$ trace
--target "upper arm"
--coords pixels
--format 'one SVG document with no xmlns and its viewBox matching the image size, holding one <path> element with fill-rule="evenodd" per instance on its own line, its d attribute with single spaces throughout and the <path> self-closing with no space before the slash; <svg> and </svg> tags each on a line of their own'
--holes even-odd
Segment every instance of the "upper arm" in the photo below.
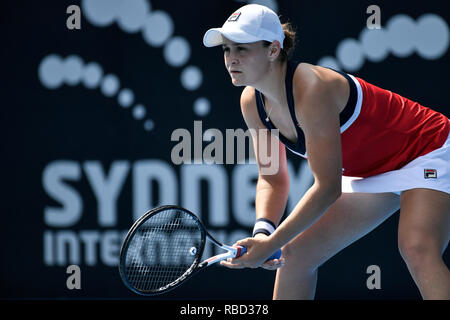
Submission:
<svg viewBox="0 0 450 320">
<path fill-rule="evenodd" d="M 258 114 L 256 105 L 255 92 L 252 87 L 246 87 L 242 93 L 240 102 L 241 104 L 241 109 L 244 120 L 251 134 L 255 158 L 259 171 L 259 177 L 271 182 L 282 183 L 288 183 L 289 179 L 286 157 L 286 153 L 284 145 L 275 137 L 270 132 L 262 123 Z"/>
<path fill-rule="evenodd" d="M 341 189 L 342 163 L 342 157 L 339 113 L 336 105 L 336 101 L 333 97 L 331 84 L 321 79 L 311 71 L 300 71 L 307 74 L 303 74 L 304 81 L 301 81 L 301 96 L 298 91 L 295 97 L 299 115 L 304 133 L 308 160 L 311 169 L 315 178 L 315 182 L 318 186 L 334 192 L 340 193 Z"/>
</svg>

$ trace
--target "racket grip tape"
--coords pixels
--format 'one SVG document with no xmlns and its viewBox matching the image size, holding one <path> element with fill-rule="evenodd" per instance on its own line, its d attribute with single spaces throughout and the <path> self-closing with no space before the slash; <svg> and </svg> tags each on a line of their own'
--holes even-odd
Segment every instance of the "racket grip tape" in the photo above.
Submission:
<svg viewBox="0 0 450 320">
<path fill-rule="evenodd" d="M 240 257 L 241 256 L 247 252 L 247 251 L 246 247 L 242 246 L 236 246 L 237 250 L 236 258 Z M 269 257 L 266 261 L 267 261 L 275 259 L 280 259 L 281 257 L 281 249 L 279 249 Z"/>
</svg>

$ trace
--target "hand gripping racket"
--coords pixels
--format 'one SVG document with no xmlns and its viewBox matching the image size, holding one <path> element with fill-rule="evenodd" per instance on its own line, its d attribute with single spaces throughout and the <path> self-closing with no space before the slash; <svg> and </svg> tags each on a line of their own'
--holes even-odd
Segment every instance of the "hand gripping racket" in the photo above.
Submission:
<svg viewBox="0 0 450 320">
<path fill-rule="evenodd" d="M 120 253 L 119 270 L 122 279 L 126 286 L 136 293 L 143 295 L 155 295 L 164 293 L 175 288 L 187 280 L 195 273 L 222 260 L 239 257 L 246 252 L 246 248 L 241 246 L 228 246 L 221 243 L 212 237 L 205 228 L 197 216 L 185 209 L 178 206 L 162 206 L 149 211 L 136 221 L 130 229 L 122 245 Z M 207 238 L 219 247 L 227 251 L 200 262 Z M 267 260 L 279 259 L 281 255 L 280 249 Z"/>
</svg>

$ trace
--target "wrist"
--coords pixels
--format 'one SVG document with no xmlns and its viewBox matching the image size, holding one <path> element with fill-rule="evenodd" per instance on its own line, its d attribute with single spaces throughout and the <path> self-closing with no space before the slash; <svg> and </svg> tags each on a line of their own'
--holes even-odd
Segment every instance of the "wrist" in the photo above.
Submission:
<svg viewBox="0 0 450 320">
<path fill-rule="evenodd" d="M 270 220 L 265 218 L 260 218 L 256 220 L 253 230 L 253 238 L 258 239 L 264 241 L 267 251 L 271 253 L 270 259 L 280 259 L 281 253 L 280 246 L 274 245 L 273 236 L 275 232 L 276 228 L 275 224 Z"/>
<path fill-rule="evenodd" d="M 269 237 L 270 236 L 263 233 L 258 233 L 254 235 L 253 238 L 258 239 L 265 239 Z"/>
<path fill-rule="evenodd" d="M 260 218 L 258 219 L 257 219 L 254 225 L 252 236 L 254 237 L 258 236 L 259 237 L 262 235 L 266 236 L 270 236 L 275 230 L 276 228 L 274 223 L 268 219 L 264 218 Z"/>
</svg>

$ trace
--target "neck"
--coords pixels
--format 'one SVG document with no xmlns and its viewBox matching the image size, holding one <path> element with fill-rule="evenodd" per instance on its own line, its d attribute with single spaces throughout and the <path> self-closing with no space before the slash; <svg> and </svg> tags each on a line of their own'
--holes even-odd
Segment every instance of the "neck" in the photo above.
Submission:
<svg viewBox="0 0 450 320">
<path fill-rule="evenodd" d="M 287 68 L 287 61 L 281 63 L 275 62 L 269 67 L 269 70 L 262 79 L 253 85 L 252 86 L 263 94 L 266 100 L 275 105 L 283 105 L 286 99 L 285 88 L 285 79 Z"/>
</svg>

